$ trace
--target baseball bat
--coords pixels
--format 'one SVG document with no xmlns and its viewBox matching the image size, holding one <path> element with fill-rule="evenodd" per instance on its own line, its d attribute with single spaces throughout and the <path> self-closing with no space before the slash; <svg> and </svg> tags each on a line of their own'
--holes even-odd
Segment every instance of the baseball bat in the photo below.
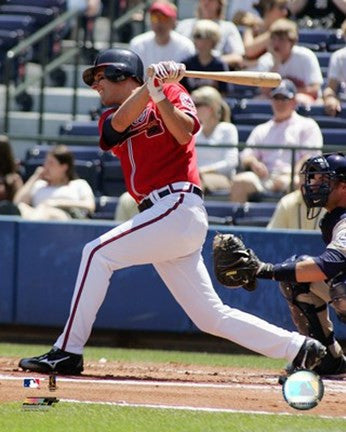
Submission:
<svg viewBox="0 0 346 432">
<path fill-rule="evenodd" d="M 186 77 L 208 79 L 230 83 L 241 85 L 264 87 L 277 87 L 280 83 L 282 78 L 281 78 L 280 74 L 273 72 L 239 71 L 233 71 L 229 72 L 225 71 L 219 72 L 212 72 L 194 71 L 186 70 L 184 73 L 185 78 Z"/>
</svg>

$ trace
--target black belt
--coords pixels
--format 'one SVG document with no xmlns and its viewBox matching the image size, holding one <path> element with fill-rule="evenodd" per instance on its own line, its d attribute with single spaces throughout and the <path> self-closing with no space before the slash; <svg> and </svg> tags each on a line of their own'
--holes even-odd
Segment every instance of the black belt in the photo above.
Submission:
<svg viewBox="0 0 346 432">
<path fill-rule="evenodd" d="M 175 189 L 170 185 L 156 193 L 161 198 L 173 193 L 182 192 L 189 193 L 193 193 L 197 195 L 203 199 L 203 194 L 202 190 L 198 187 L 194 185 L 192 185 L 187 189 Z M 138 209 L 140 213 L 147 209 L 151 208 L 154 204 L 154 203 L 150 198 L 146 198 L 138 205 Z"/>
</svg>

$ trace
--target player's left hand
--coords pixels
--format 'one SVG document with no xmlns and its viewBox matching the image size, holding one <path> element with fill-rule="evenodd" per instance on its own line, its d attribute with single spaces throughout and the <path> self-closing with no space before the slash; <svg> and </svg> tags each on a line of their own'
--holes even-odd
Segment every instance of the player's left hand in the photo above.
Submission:
<svg viewBox="0 0 346 432">
<path fill-rule="evenodd" d="M 164 83 L 176 83 L 180 81 L 184 77 L 184 73 L 186 69 L 185 65 L 182 63 L 177 63 L 173 61 L 164 61 L 156 64 L 152 64 L 148 67 L 147 72 L 148 77 L 156 77 Z"/>
</svg>

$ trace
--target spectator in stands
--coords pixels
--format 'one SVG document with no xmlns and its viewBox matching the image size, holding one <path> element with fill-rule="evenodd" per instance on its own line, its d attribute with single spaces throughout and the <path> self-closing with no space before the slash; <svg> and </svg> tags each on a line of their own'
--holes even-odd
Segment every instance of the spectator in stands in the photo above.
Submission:
<svg viewBox="0 0 346 432">
<path fill-rule="evenodd" d="M 193 38 L 196 51 L 196 54 L 187 58 L 182 61 L 186 66 L 186 70 L 209 71 L 225 71 L 229 70 L 227 65 L 222 61 L 220 57 L 213 54 L 213 50 L 219 41 L 221 36 L 219 25 L 211 20 L 197 20 L 193 32 Z M 195 89 L 202 86 L 208 85 L 216 87 L 223 95 L 227 95 L 228 91 L 228 84 L 223 82 L 207 79 L 183 78 L 181 84 L 190 92 Z"/>
<path fill-rule="evenodd" d="M 19 165 L 14 156 L 8 137 L 5 135 L 0 135 L 0 214 L 14 215 L 18 215 L 20 214 L 17 207 L 13 202 L 14 194 L 21 188 L 23 184 L 22 178 L 19 172 Z"/>
<path fill-rule="evenodd" d="M 127 191 L 120 195 L 115 211 L 115 213 L 114 217 L 117 222 L 124 222 L 130 219 L 139 212 L 138 209 L 138 205 L 132 196 L 131 196 Z"/>
<path fill-rule="evenodd" d="M 297 88 L 297 103 L 310 104 L 320 101 L 321 93 L 321 86 L 323 82 L 323 78 L 317 57 L 313 51 L 305 47 L 296 45 L 298 38 L 298 31 L 297 26 L 294 22 L 284 18 L 281 18 L 273 23 L 270 28 L 270 43 L 268 52 L 259 58 L 258 63 L 258 69 L 268 71 L 278 72 L 284 78 L 292 80 L 295 84 Z M 263 89 L 263 94 L 268 95 L 270 90 L 268 89 Z"/>
<path fill-rule="evenodd" d="M 139 35 L 133 38 L 130 42 L 130 48 L 140 56 L 143 62 L 145 71 L 150 64 L 154 64 L 161 61 L 170 60 L 180 62 L 184 59 L 195 53 L 195 48 L 193 42 L 187 37 L 174 30 L 177 16 L 177 10 L 175 5 L 167 1 L 161 0 L 153 3 L 149 10 L 151 26 L 152 30 Z"/>
<path fill-rule="evenodd" d="M 226 15 L 227 19 L 232 21 L 235 22 L 234 19 L 237 14 L 240 13 L 244 14 L 245 13 L 249 13 L 252 15 L 257 15 L 258 17 L 258 11 L 254 8 L 254 3 L 256 3 L 256 0 L 232 0 L 228 2 L 228 3 Z"/>
<path fill-rule="evenodd" d="M 280 199 L 272 216 L 267 226 L 268 229 L 278 229 L 315 230 L 319 230 L 319 223 L 326 211 L 323 208 L 321 212 L 315 219 L 307 219 L 307 208 L 300 189 L 298 189 L 285 195 Z"/>
<path fill-rule="evenodd" d="M 328 69 L 328 82 L 323 94 L 325 110 L 328 115 L 335 116 L 341 112 L 341 103 L 342 101 L 346 102 L 346 46 L 338 50 L 331 54 Z M 346 42 L 346 19 L 341 27 L 344 38 Z"/>
<path fill-rule="evenodd" d="M 248 14 L 244 16 L 244 22 L 245 28 L 243 34 L 243 38 L 246 60 L 253 61 L 257 59 L 267 51 L 270 41 L 270 34 L 269 30 L 271 25 L 280 18 L 285 18 L 289 15 L 288 0 L 259 0 L 254 6 L 258 11 L 261 18 L 260 21 L 256 15 L 250 15 Z M 251 62 L 247 62 L 247 66 L 251 66 Z"/>
<path fill-rule="evenodd" d="M 291 0 L 290 5 L 290 9 L 298 22 L 300 27 L 313 27 L 336 28 L 340 27 L 345 17 L 346 11 L 346 0 Z"/>
<path fill-rule="evenodd" d="M 221 39 L 215 49 L 215 52 L 223 57 L 223 61 L 228 64 L 230 69 L 239 69 L 242 65 L 244 50 L 242 39 L 238 29 L 234 23 L 224 19 L 225 13 L 225 9 L 227 2 L 224 0 L 199 0 L 198 3 L 195 18 L 184 19 L 178 23 L 177 30 L 179 33 L 188 37 L 192 38 L 193 31 L 196 21 L 200 19 L 209 19 L 215 21 L 220 27 L 221 35 Z"/>
<path fill-rule="evenodd" d="M 13 200 L 17 204 L 23 218 L 30 220 L 59 220 L 82 219 L 87 218 L 95 211 L 95 199 L 91 188 L 86 180 L 77 178 L 74 167 L 74 156 L 65 145 L 57 145 L 47 154 L 43 166 L 38 167 L 33 174 L 22 187 L 17 192 Z"/>
<path fill-rule="evenodd" d="M 295 146 L 318 148 L 322 148 L 323 138 L 318 124 L 311 118 L 301 116 L 295 112 L 297 101 L 296 97 L 297 91 L 296 87 L 292 81 L 284 79 L 278 87 L 271 91 L 270 95 L 272 104 L 273 118 L 266 122 L 255 127 L 248 138 L 246 145 L 240 156 L 241 166 L 244 171 L 235 175 L 231 187 L 231 201 L 240 202 L 247 202 L 253 194 L 260 194 L 268 192 L 284 193 L 288 192 L 291 182 L 292 153 L 288 148 Z M 296 151 L 294 171 L 294 189 L 299 185 L 299 172 L 302 164 L 312 153 L 306 149 Z M 281 148 L 269 150 L 259 148 L 263 145 L 282 146 Z"/>
<path fill-rule="evenodd" d="M 238 133 L 234 124 L 230 123 L 230 108 L 221 95 L 215 88 L 208 86 L 204 86 L 192 91 L 191 96 L 197 108 L 197 114 L 202 126 L 196 137 L 198 164 L 203 188 L 206 193 L 212 193 L 218 190 L 229 190 L 231 179 L 235 173 L 238 163 L 238 150 L 236 146 L 238 143 Z M 230 146 L 229 148 L 217 148 L 217 144 L 226 144 Z M 211 147 L 198 147 L 199 144 L 207 144 Z"/>
</svg>

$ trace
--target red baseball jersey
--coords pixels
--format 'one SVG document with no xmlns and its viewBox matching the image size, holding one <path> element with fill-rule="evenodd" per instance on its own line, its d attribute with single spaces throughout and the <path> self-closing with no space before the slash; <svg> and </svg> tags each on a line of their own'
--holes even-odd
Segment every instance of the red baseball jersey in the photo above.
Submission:
<svg viewBox="0 0 346 432">
<path fill-rule="evenodd" d="M 200 179 L 197 164 L 197 159 L 194 136 L 186 145 L 180 145 L 167 129 L 155 104 L 150 100 L 143 112 L 131 125 L 127 134 L 128 138 L 114 146 L 111 151 L 120 159 L 127 189 L 138 203 L 152 191 L 163 187 L 173 182 L 188 181 L 200 187 Z M 200 125 L 192 99 L 181 84 L 164 84 L 163 90 L 166 97 L 179 109 L 189 114 L 194 120 L 194 126 L 193 135 L 198 132 Z M 105 119 L 117 110 L 111 109 L 103 113 L 99 121 L 100 145 L 102 149 L 106 148 L 102 140 L 102 130 Z"/>
</svg>

